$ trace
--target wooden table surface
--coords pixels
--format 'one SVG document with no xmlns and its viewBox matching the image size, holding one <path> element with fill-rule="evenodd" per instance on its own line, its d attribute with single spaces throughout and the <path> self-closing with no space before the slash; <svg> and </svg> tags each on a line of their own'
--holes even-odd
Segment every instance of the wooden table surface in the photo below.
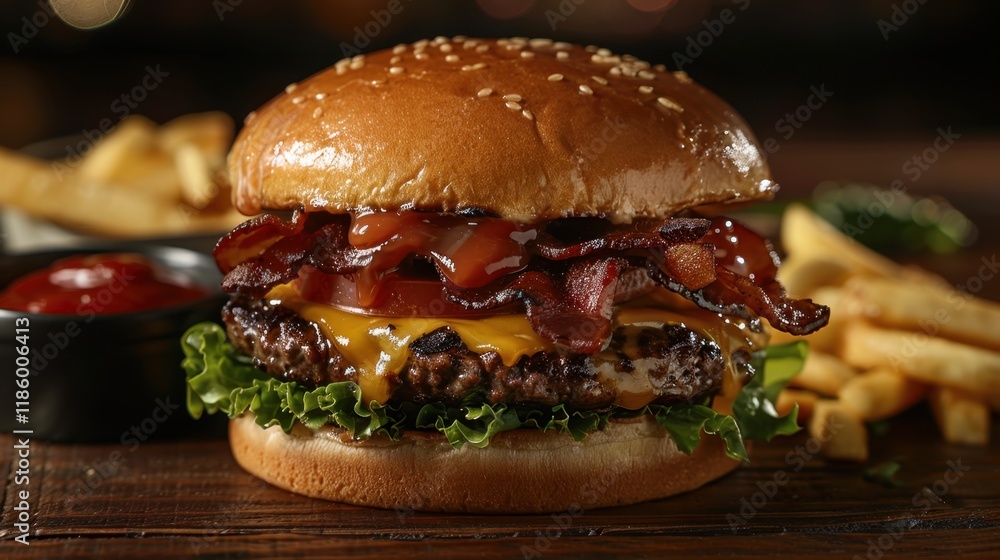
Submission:
<svg viewBox="0 0 1000 560">
<path fill-rule="evenodd" d="M 0 539 L 0 556 L 7 558 L 173 558 L 195 556 L 215 558 L 276 557 L 307 554 L 354 555 L 373 558 L 417 554 L 446 558 L 487 557 L 664 557 L 668 555 L 717 554 L 745 557 L 777 555 L 888 558 L 914 554 L 941 556 L 960 552 L 994 558 L 1000 549 L 1000 447 L 970 448 L 943 444 L 927 408 L 918 408 L 892 421 L 887 434 L 872 440 L 873 462 L 897 458 L 902 465 L 899 488 L 865 480 L 862 466 L 821 460 L 804 433 L 756 446 L 751 464 L 695 492 L 641 505 L 586 511 L 582 515 L 472 516 L 367 509 L 306 498 L 276 489 L 246 474 L 233 462 L 225 440 L 149 442 L 137 446 L 49 444 L 31 441 L 30 501 L 31 527 L 28 547 L 13 541 L 17 499 L 13 478 L 7 471 Z M 11 435 L 0 436 L 0 464 L 8 470 L 15 456 Z"/>
</svg>

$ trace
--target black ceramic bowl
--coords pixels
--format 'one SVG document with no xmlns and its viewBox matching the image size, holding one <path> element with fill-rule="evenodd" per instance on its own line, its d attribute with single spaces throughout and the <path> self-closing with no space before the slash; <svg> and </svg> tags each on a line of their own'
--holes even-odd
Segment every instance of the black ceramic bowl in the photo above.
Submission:
<svg viewBox="0 0 1000 560">
<path fill-rule="evenodd" d="M 185 375 L 180 366 L 183 356 L 179 341 L 186 328 L 202 320 L 217 320 L 227 296 L 218 288 L 221 277 L 211 256 L 182 248 L 141 245 L 108 245 L 102 246 L 0 257 L 0 290 L 22 275 L 45 267 L 59 259 L 73 255 L 118 252 L 139 253 L 211 290 L 206 297 L 177 306 L 139 312 L 108 315 L 50 315 L 0 309 L 0 360 L 6 387 L 0 391 L 0 431 L 30 430 L 33 438 L 64 442 L 118 441 L 131 447 L 147 440 L 219 430 L 209 422 L 193 422 L 185 408 Z M 27 345 L 30 350 L 28 395 L 17 395 L 15 370 L 20 342 L 15 340 L 18 317 L 29 320 Z M 27 424 L 17 421 L 18 396 L 28 396 Z"/>
</svg>

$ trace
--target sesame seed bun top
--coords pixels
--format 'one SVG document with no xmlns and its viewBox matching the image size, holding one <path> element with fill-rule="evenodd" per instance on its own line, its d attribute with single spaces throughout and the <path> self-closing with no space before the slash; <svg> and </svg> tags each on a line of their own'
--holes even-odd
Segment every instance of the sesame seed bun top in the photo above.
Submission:
<svg viewBox="0 0 1000 560">
<path fill-rule="evenodd" d="M 619 224 L 640 217 L 664 218 L 694 206 L 769 198 L 776 189 L 757 142 L 740 116 L 726 103 L 684 75 L 597 47 L 582 47 L 540 39 L 474 39 L 441 37 L 347 59 L 295 85 L 249 116 L 228 158 L 236 205 L 244 213 L 299 207 L 341 212 L 359 209 L 413 209 L 448 212 L 475 207 L 516 222 L 532 222 L 566 216 L 603 216 Z"/>
</svg>

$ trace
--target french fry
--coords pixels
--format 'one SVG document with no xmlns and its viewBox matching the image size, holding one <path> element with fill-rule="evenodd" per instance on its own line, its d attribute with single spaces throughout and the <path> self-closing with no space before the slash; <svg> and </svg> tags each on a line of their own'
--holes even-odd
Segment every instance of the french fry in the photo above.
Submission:
<svg viewBox="0 0 1000 560">
<path fill-rule="evenodd" d="M 206 112 L 180 116 L 164 124 L 158 133 L 158 141 L 161 148 L 170 153 L 176 152 L 181 146 L 192 144 L 200 150 L 211 166 L 219 166 L 223 164 L 234 135 L 235 126 L 232 119 L 226 113 L 218 112 Z"/>
<path fill-rule="evenodd" d="M 204 153 L 192 143 L 187 143 L 179 146 L 174 153 L 183 199 L 194 208 L 201 209 L 208 205 L 217 193 L 218 189 L 213 182 L 211 166 Z"/>
<path fill-rule="evenodd" d="M 799 405 L 798 419 L 800 423 L 807 422 L 812 415 L 815 404 L 819 398 L 817 394 L 811 391 L 786 388 L 780 392 L 775 405 L 776 410 L 779 414 L 784 415 L 790 413 L 796 403 Z"/>
<path fill-rule="evenodd" d="M 821 352 L 811 351 L 807 357 L 801 372 L 790 380 L 791 386 L 810 390 L 825 396 L 835 396 L 845 382 L 854 377 L 857 373 L 852 367 L 833 355 L 827 354 Z"/>
<path fill-rule="evenodd" d="M 59 179 L 45 163 L 15 153 L 0 150 L 0 174 L 5 177 L 4 189 L 0 191 L 0 204 L 13 204 L 30 214 L 80 228 L 84 230 L 99 227 L 103 233 L 119 236 L 143 235 L 151 231 L 174 230 L 183 224 L 184 216 L 176 206 L 166 206 L 136 190 L 103 188 L 101 183 L 71 174 Z M 115 216 L 112 221 L 107 216 Z"/>
<path fill-rule="evenodd" d="M 109 190 L 116 189 L 139 190 L 145 196 L 156 198 L 166 205 L 175 204 L 180 198 L 180 181 L 171 155 L 159 149 L 155 140 L 155 125 L 141 117 L 130 117 L 124 121 L 112 132 L 96 143 L 80 164 L 79 177 L 92 180 Z"/>
<path fill-rule="evenodd" d="M 96 142 L 82 159 L 77 171 L 82 177 L 106 183 L 116 182 L 124 175 L 122 167 L 133 163 L 133 158 L 138 154 L 146 154 L 155 148 L 156 124 L 144 117 L 132 115 L 126 118 L 108 134 Z"/>
<path fill-rule="evenodd" d="M 793 204 L 786 209 L 783 217 L 781 242 L 790 259 L 822 258 L 839 265 L 855 274 L 862 274 L 880 276 L 891 276 L 898 275 L 902 267 L 890 260 L 862 246 L 841 233 L 810 210 L 800 204 Z"/>
<path fill-rule="evenodd" d="M 965 392 L 946 387 L 935 387 L 930 390 L 930 401 L 938 425 L 946 441 L 954 444 L 980 446 L 988 445 L 990 436 L 990 409 L 984 402 Z"/>
<path fill-rule="evenodd" d="M 802 260 L 809 261 L 824 260 L 838 265 L 849 272 L 851 276 L 870 276 L 896 278 L 902 280 L 946 287 L 947 283 L 938 276 L 921 269 L 902 266 L 853 240 L 836 229 L 812 211 L 799 204 L 793 204 L 786 209 L 782 222 L 782 243 L 788 256 L 787 260 Z"/>
<path fill-rule="evenodd" d="M 920 401 L 926 393 L 926 386 L 892 370 L 880 368 L 862 374 L 847 380 L 838 392 L 838 399 L 849 409 L 862 419 L 866 421 L 880 420 L 897 415 Z"/>
<path fill-rule="evenodd" d="M 870 321 L 879 325 L 896 328 L 933 331 L 934 335 L 978 346 L 1000 350 L 1000 305 L 984 300 L 963 295 L 952 289 L 944 290 L 926 284 L 868 277 L 854 277 L 844 285 L 844 291 L 863 304 L 857 309 Z"/>
<path fill-rule="evenodd" d="M 5 177 L 0 183 L 0 205 L 16 207 L 29 214 L 83 230 L 118 237 L 138 237 L 230 229 L 247 218 L 232 210 L 222 214 L 192 215 L 178 202 L 167 204 L 136 189 L 109 188 L 103 183 L 81 177 L 74 172 L 59 178 L 48 165 L 40 160 L 0 148 L 0 176 Z"/>
<path fill-rule="evenodd" d="M 863 422 L 893 417 L 928 395 L 946 441 L 984 446 L 989 438 L 990 408 L 1000 411 L 1000 305 L 957 293 L 943 278 L 925 271 L 897 264 L 851 240 L 803 206 L 793 205 L 786 210 L 782 227 L 782 240 L 788 256 L 778 276 L 792 295 L 811 298 L 832 308 L 829 326 L 807 337 L 812 350 L 802 372 L 789 385 L 803 389 L 785 389 L 775 406 L 786 412 L 797 402 L 806 417 L 811 404 L 810 433 L 824 442 L 824 453 L 831 458 L 861 460 L 867 457 L 867 433 Z M 799 338 L 774 332 L 771 343 L 791 342 Z M 837 400 L 817 400 L 818 394 L 837 396 Z M 855 376 L 853 368 L 870 371 Z"/>
<path fill-rule="evenodd" d="M 798 256 L 786 258 L 782 263 L 778 271 L 778 279 L 790 294 L 797 297 L 810 297 L 817 289 L 828 286 L 838 286 L 844 283 L 852 271 L 842 263 L 820 258 Z"/>
<path fill-rule="evenodd" d="M 824 455 L 831 459 L 863 462 L 868 459 L 867 430 L 863 421 L 840 401 L 823 399 L 816 402 L 808 426 L 809 434 L 819 441 Z"/>
<path fill-rule="evenodd" d="M 95 144 L 75 167 L 58 173 L 48 162 L 10 151 L 0 150 L 0 205 L 13 207 L 35 217 L 45 219 L 92 234 L 120 237 L 151 237 L 227 230 L 246 220 L 222 198 L 229 193 L 223 172 L 226 153 L 233 136 L 234 124 L 225 113 L 203 113 L 180 117 L 161 127 L 142 117 L 130 116 Z"/>
<path fill-rule="evenodd" d="M 863 369 L 887 368 L 928 384 L 943 385 L 971 392 L 985 399 L 1000 399 L 1000 353 L 930 336 L 925 333 L 883 329 L 858 321 L 844 333 L 842 356 L 849 364 Z"/>
</svg>

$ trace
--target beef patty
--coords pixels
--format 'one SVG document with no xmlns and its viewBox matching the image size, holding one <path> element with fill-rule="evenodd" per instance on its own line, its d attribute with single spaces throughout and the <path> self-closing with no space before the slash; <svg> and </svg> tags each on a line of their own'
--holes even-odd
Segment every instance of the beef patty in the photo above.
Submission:
<svg viewBox="0 0 1000 560">
<path fill-rule="evenodd" d="M 457 334 L 446 327 L 424 335 L 410 344 L 410 358 L 391 382 L 393 402 L 443 402 L 455 405 L 471 394 L 481 393 L 491 403 L 502 402 L 551 406 L 561 403 L 578 410 L 603 409 L 615 403 L 619 393 L 614 372 L 630 374 L 638 385 L 651 387 L 660 404 L 697 402 L 720 391 L 725 361 L 718 344 L 680 325 L 616 327 L 606 349 L 588 356 L 559 349 L 522 357 L 514 366 L 506 366 L 496 352 L 478 354 L 468 349 Z M 230 341 L 241 351 L 251 356 L 259 368 L 281 381 L 295 381 L 310 388 L 338 381 L 357 381 L 357 373 L 315 323 L 303 319 L 291 309 L 260 300 L 236 297 L 224 307 L 222 316 Z M 745 362 L 749 356 L 733 356 L 736 361 Z"/>
</svg>

